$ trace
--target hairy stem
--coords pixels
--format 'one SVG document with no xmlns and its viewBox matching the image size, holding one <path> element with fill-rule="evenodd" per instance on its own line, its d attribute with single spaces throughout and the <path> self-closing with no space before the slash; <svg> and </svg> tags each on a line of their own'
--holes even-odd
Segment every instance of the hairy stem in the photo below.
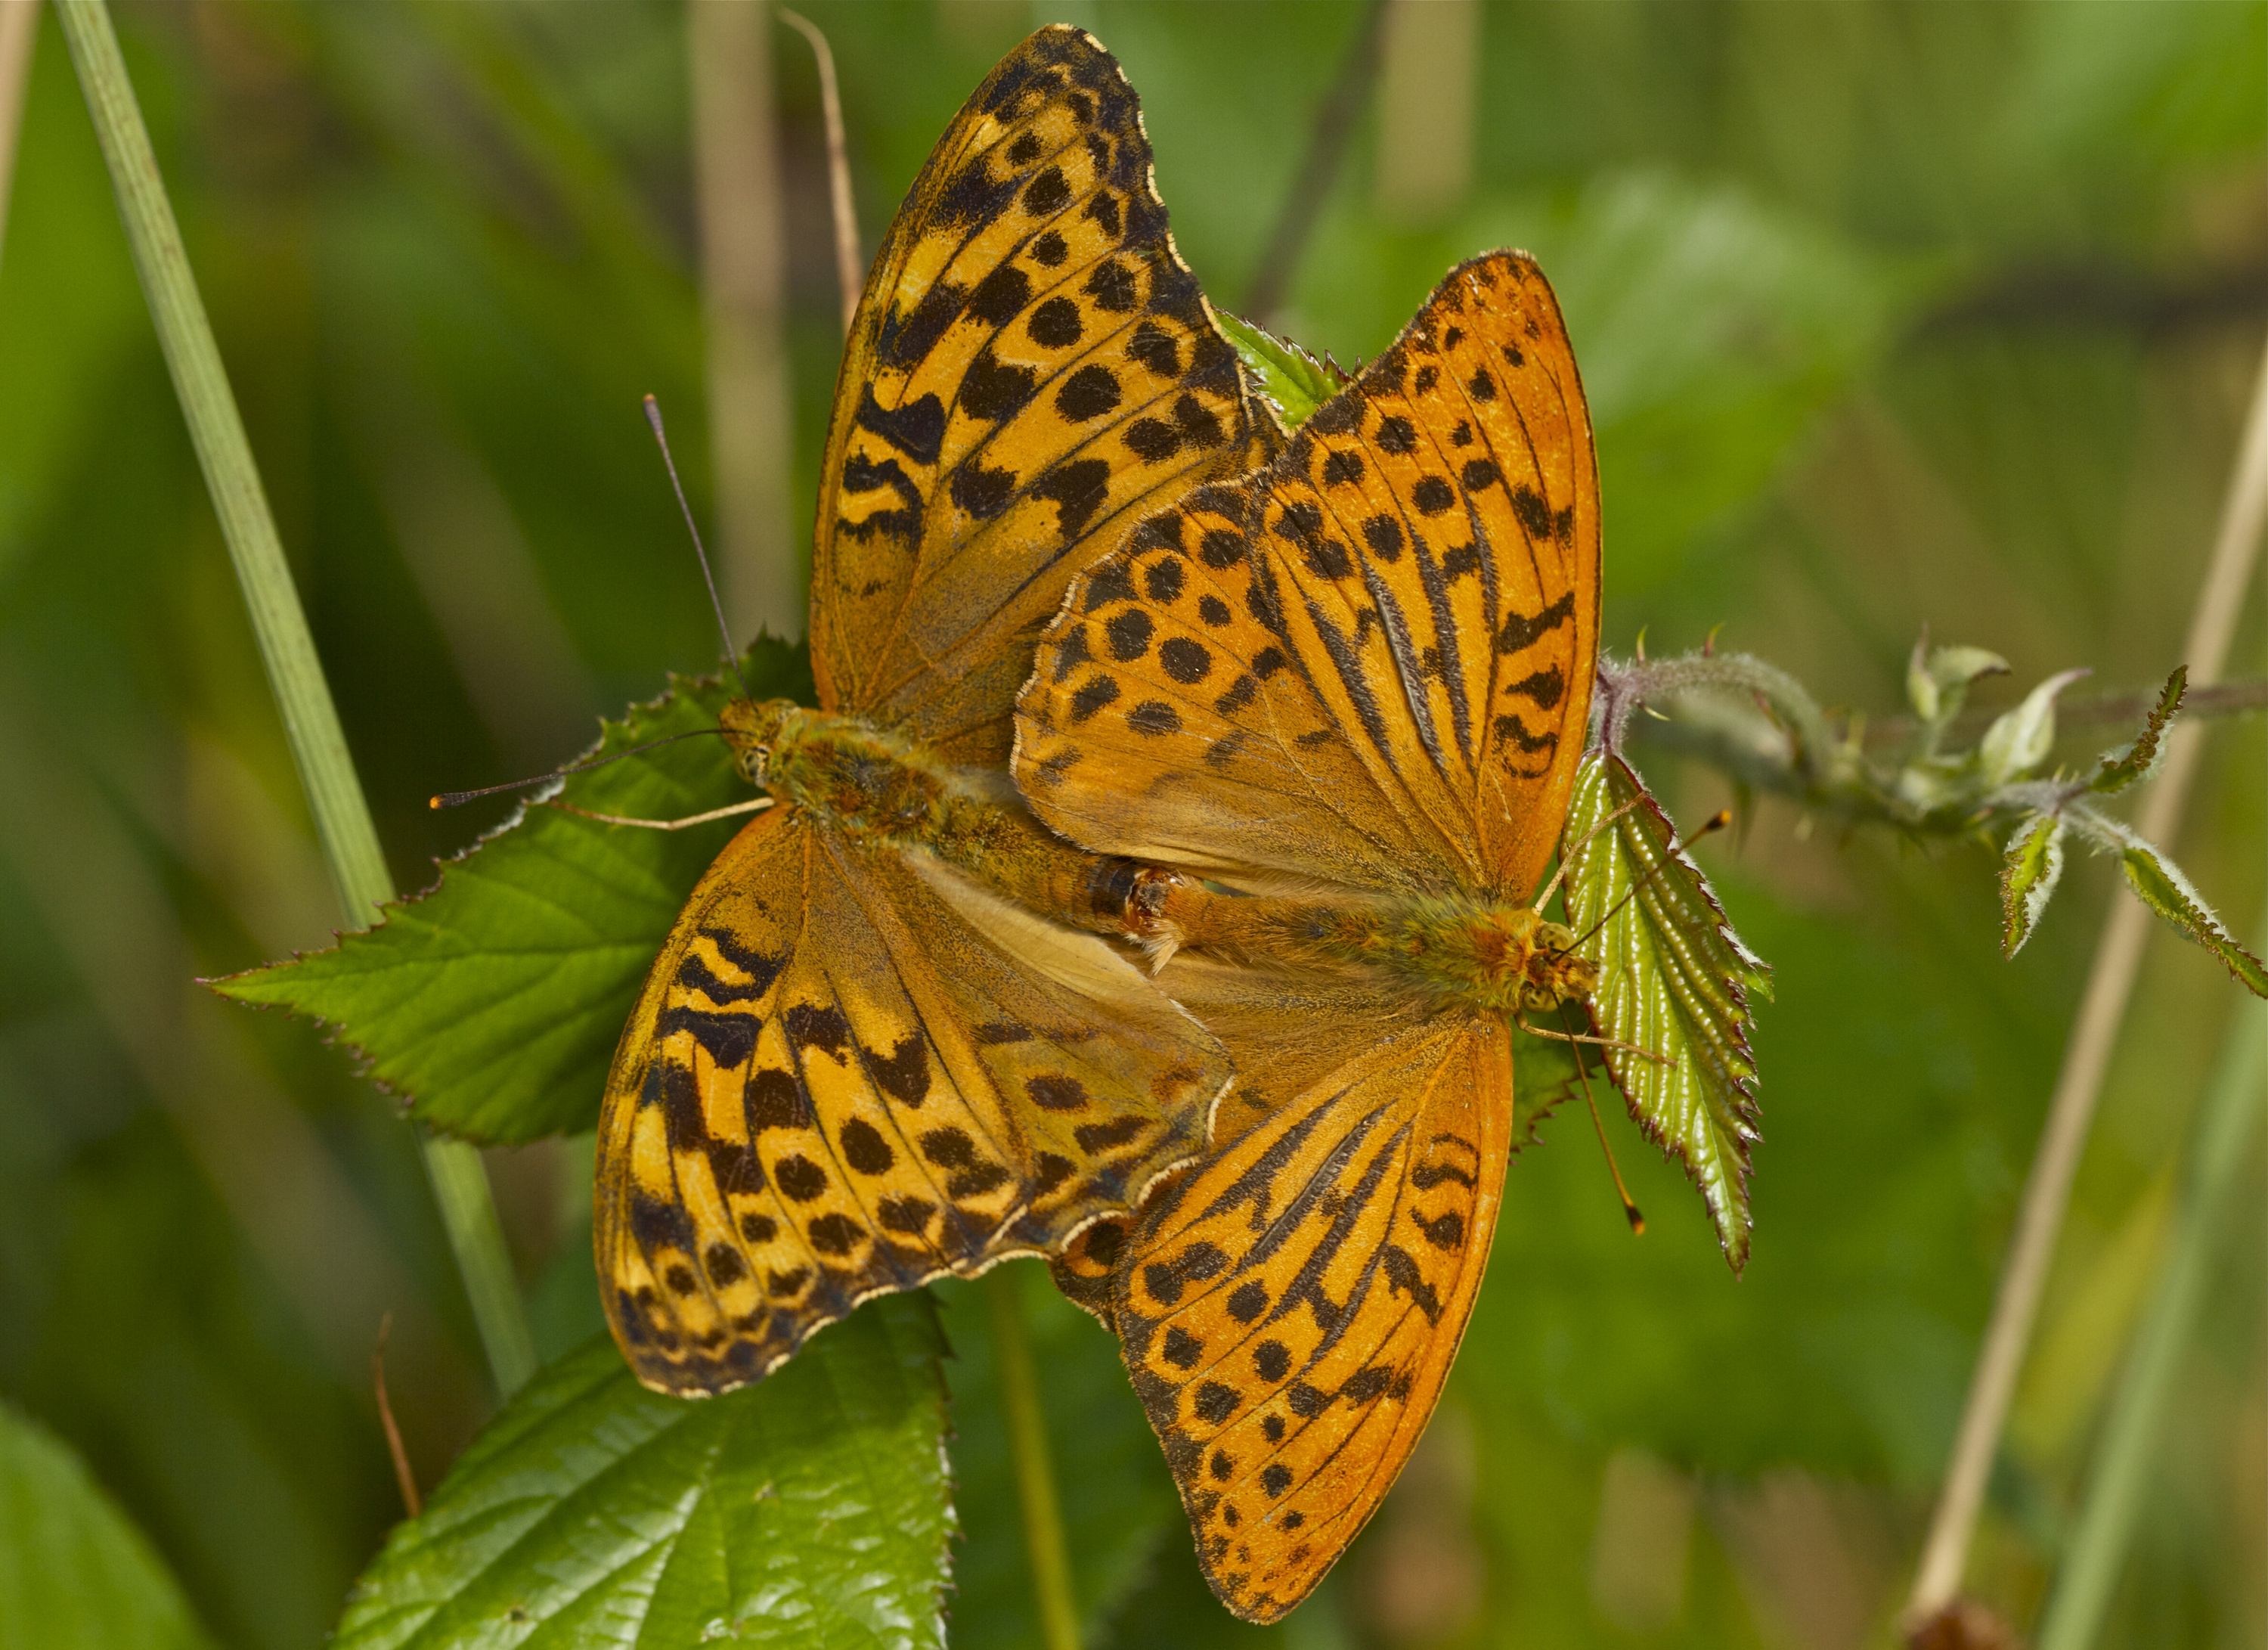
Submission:
<svg viewBox="0 0 2268 1650">
<path fill-rule="evenodd" d="M 1047 1650 L 1079 1650 L 1080 1639 L 1071 1574 L 1036 1373 L 1017 1277 L 1009 1266 L 995 1266 L 981 1281 L 989 1306 L 996 1364 L 1026 1535 L 1036 1607 Z"/>
<path fill-rule="evenodd" d="M 142 286 L 253 624 L 268 675 L 347 924 L 364 929 L 394 890 L 295 586 L 103 0 L 58 0 L 55 8 L 113 180 Z M 482 1161 L 469 1145 L 424 1136 L 421 1139 L 436 1196 L 495 1380 L 507 1395 L 534 1372 L 535 1353 Z"/>
</svg>

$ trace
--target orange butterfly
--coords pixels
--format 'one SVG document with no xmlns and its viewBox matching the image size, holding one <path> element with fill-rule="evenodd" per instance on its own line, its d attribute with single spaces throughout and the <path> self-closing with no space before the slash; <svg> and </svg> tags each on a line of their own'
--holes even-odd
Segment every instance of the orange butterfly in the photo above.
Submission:
<svg viewBox="0 0 2268 1650">
<path fill-rule="evenodd" d="M 1276 438 L 1168 234 L 1134 94 L 1109 55 L 1081 32 L 1057 26 L 1031 36 L 973 94 L 924 167 L 880 251 L 848 343 L 822 475 L 811 638 L 821 709 L 735 701 L 722 718 L 741 771 L 776 803 L 726 846 L 688 902 L 619 1044 L 599 1128 L 594 1249 L 609 1325 L 640 1380 L 665 1392 L 712 1393 L 758 1378 L 865 1298 L 1022 1253 L 1052 1253 L 1097 1216 L 1128 1210 L 1160 1174 L 1193 1158 L 1229 1068 L 1216 1042 L 1102 940 L 1038 918 L 1035 908 L 1096 927 L 1121 870 L 1071 850 L 1030 821 L 1001 772 L 1034 638 L 1095 540 L 1208 478 L 1259 462 Z"/>
<path fill-rule="evenodd" d="M 1585 740 L 1597 643 L 1601 541 L 1594 446 L 1578 375 L 1554 297 L 1532 261 L 1498 253 L 1454 269 L 1392 347 L 1309 420 L 1274 464 L 1153 514 L 1072 587 L 1020 702 L 1015 777 L 1040 817 L 1086 849 L 1153 863 L 1132 888 L 1124 918 L 1163 966 L 1158 983 L 1222 1038 L 1240 1081 L 1217 1110 L 1205 1159 L 1152 1201 L 1131 1232 L 1098 1226 L 1057 1268 L 1075 1296 L 1107 1277 L 1108 1314 L 1183 1497 L 1213 1588 L 1239 1616 L 1273 1621 L 1311 1591 L 1381 1499 L 1431 1414 L 1474 1300 L 1491 1241 L 1513 1128 L 1512 1020 L 1589 993 L 1597 972 L 1535 908 Z"/>
</svg>

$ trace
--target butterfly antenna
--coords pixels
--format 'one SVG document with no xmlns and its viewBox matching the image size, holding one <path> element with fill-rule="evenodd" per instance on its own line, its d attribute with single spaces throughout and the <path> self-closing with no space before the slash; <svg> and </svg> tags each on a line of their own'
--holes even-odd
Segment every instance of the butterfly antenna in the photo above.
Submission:
<svg viewBox="0 0 2268 1650">
<path fill-rule="evenodd" d="M 725 731 L 721 727 L 693 730 L 648 742 L 587 762 L 565 767 L 525 779 L 472 790 L 437 794 L 429 799 L 429 807 L 437 810 L 457 807 L 477 799 L 549 783 L 687 739 L 718 735 Z"/>
<path fill-rule="evenodd" d="M 688 504 L 667 442 L 657 398 L 650 393 L 643 400 L 644 414 L 661 452 L 672 486 L 695 549 L 722 639 L 725 663 L 740 686 L 743 698 L 753 698 L 738 668 L 736 648 L 725 616 L 711 567 Z"/>
<path fill-rule="evenodd" d="M 1729 810 L 1721 809 L 1682 839 L 1675 843 L 1670 854 L 1648 869 L 1646 873 L 1635 880 L 1626 893 L 1566 949 L 1572 950 L 1594 936 L 1640 892 L 1646 884 L 1668 868 L 1680 854 L 1702 837 L 1728 826 L 1733 819 Z"/>
<path fill-rule="evenodd" d="M 1573 847 L 1562 852 L 1558 866 L 1550 879 L 1532 902 L 1531 909 L 1540 911 L 1560 885 L 1566 874 L 1572 857 L 1581 852 L 1598 835 L 1638 806 L 1641 797 L 1633 799 L 1595 823 Z"/>
<path fill-rule="evenodd" d="M 1645 1218 L 1627 1190 L 1603 1127 L 1603 1121 L 1590 1086 L 1580 1044 L 1572 1044 L 1580 1085 L 1603 1153 L 1627 1221 L 1634 1234 L 1642 1234 L 1646 1229 Z"/>
</svg>

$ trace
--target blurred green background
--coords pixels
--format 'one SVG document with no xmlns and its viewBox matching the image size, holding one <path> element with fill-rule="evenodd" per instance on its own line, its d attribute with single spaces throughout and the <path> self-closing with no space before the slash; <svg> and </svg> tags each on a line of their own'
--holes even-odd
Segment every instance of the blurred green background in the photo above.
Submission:
<svg viewBox="0 0 2268 1650">
<path fill-rule="evenodd" d="M 2147 686 L 2175 665 L 2268 320 L 2268 8 L 2257 4 L 1417 0 L 1390 18 L 1382 70 L 1275 323 L 1346 362 L 1380 349 L 1452 261 L 1507 242 L 1539 255 L 1566 309 L 1599 427 L 1608 532 L 1608 645 L 1668 652 L 1721 637 L 1795 670 L 1823 700 L 1890 712 L 1919 626 L 2014 662 L 1992 703 L 2075 663 L 2107 689 Z M 0 276 L 0 1389 L 68 1443 L 172 1568 L 216 1641 L 261 1650 L 317 1644 L 399 1506 L 372 1400 L 369 1351 L 390 1311 L 389 1385 L 420 1479 L 434 1483 L 492 1401 L 407 1127 L 309 1028 L 224 1007 L 190 981 L 327 942 L 337 914 L 60 38 L 45 20 L 31 70 Z M 1761 1015 L 1756 1257 L 1735 1281 L 1690 1191 L 1623 1125 L 1616 1138 L 1652 1229 L 1633 1242 L 1579 1119 L 1514 1162 L 1490 1279 L 1442 1409 L 1402 1485 L 1315 1603 L 1268 1633 L 1230 1623 L 1196 1580 L 1168 1484 L 1101 1332 L 1029 1283 L 1072 1531 L 1101 1639 L 1125 1645 L 1856 1646 L 1889 1644 L 2112 873 L 2085 863 L 2020 961 L 2001 962 L 1988 851 L 1819 831 L 1771 803 L 1704 857 L 1779 991 Z M 586 741 L 593 716 L 716 657 L 703 599 L 637 408 L 659 393 L 703 519 L 713 507 L 685 10 L 676 4 L 197 4 L 120 5 L 125 48 L 400 886 L 502 815 L 428 813 L 427 794 L 540 770 Z M 990 63 L 1041 20 L 1094 28 L 1139 89 L 1181 248 L 1218 302 L 1237 307 L 1361 11 L 1354 4 L 810 0 L 836 50 L 867 250 L 932 144 Z M 2072 1517 L 2107 1389 L 2161 1245 L 2184 1129 L 2240 993 L 2202 952 L 2156 933 L 2081 1174 L 1971 1573 L 1974 1590 L 2020 1624 L 2035 1609 Z M 2268 1634 L 2268 1227 L 2257 1189 L 2223 1244 L 2105 1644 L 2257 1646 Z M 743 528 L 751 556 L 808 559 L 809 503 L 840 341 L 816 80 L 803 41 L 775 28 L 787 479 Z M 963 1527 L 956 1645 L 1035 1644 L 979 1309 L 950 1287 Z M 585 1140 L 489 1154 L 547 1352 L 591 1327 Z M 2257 939 L 2268 783 L 2257 719 L 2218 725 L 2177 857 L 2230 919 Z M 1726 799 L 1722 779 L 1638 753 L 1684 817 Z M 2268 665 L 2256 599 L 2229 674 Z"/>
</svg>

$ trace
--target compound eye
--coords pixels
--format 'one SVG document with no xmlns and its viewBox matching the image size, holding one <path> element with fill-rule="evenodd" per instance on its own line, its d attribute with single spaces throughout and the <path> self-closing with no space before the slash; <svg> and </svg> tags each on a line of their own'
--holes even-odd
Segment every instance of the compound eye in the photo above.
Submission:
<svg viewBox="0 0 2268 1650">
<path fill-rule="evenodd" d="M 1537 940 L 1540 947 L 1563 952 L 1570 950 L 1575 942 L 1575 936 L 1570 929 L 1557 923 L 1545 923 L 1537 929 Z"/>
<path fill-rule="evenodd" d="M 1550 1009 L 1556 1005 L 1557 998 L 1551 991 L 1540 985 L 1530 983 L 1522 987 L 1521 996 L 1524 1006 L 1539 1011 Z"/>
</svg>

